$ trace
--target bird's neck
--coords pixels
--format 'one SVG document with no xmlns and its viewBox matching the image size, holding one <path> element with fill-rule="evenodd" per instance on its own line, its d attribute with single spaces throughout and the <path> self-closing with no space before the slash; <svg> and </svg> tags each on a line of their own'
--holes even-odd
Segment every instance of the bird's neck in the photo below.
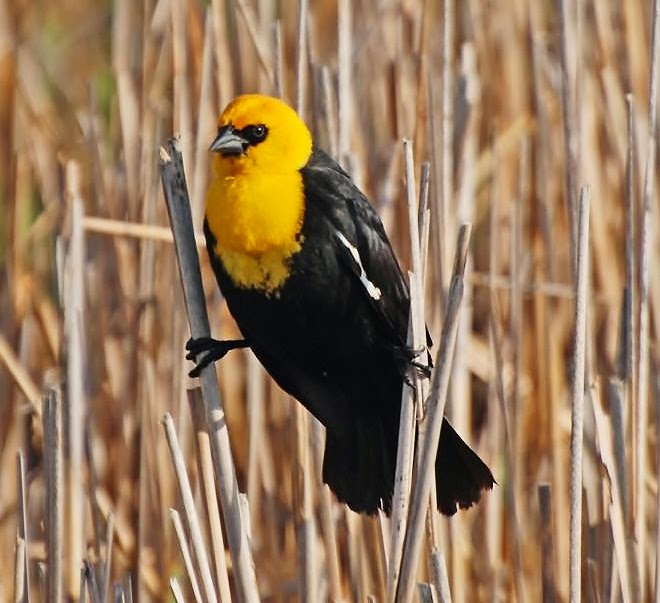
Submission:
<svg viewBox="0 0 660 603">
<path fill-rule="evenodd" d="M 300 237 L 305 207 L 302 177 L 299 171 L 275 174 L 269 173 L 255 173 L 251 170 L 232 173 L 215 172 L 207 196 L 206 217 L 208 224 L 216 239 L 216 251 L 228 273 L 236 285 L 273 291 L 288 278 L 290 257 L 300 250 Z"/>
</svg>

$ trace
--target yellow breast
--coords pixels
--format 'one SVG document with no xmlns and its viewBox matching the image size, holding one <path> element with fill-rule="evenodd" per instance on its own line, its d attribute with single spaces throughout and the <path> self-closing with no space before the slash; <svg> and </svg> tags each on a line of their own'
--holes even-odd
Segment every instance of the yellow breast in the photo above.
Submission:
<svg viewBox="0 0 660 603">
<path fill-rule="evenodd" d="M 251 173 L 215 173 L 207 194 L 206 217 L 209 227 L 216 238 L 216 251 L 225 269 L 237 286 L 258 288 L 270 294 L 283 284 L 289 275 L 290 258 L 301 249 L 300 233 L 304 214 L 304 194 L 301 174 L 297 171 L 284 174 Z"/>
</svg>

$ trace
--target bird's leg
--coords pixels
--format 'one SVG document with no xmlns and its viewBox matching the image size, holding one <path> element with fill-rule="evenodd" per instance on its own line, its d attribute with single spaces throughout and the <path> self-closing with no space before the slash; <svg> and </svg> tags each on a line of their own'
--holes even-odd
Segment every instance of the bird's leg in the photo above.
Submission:
<svg viewBox="0 0 660 603">
<path fill-rule="evenodd" d="M 428 346 L 423 346 L 417 349 L 411 348 L 408 349 L 411 354 L 409 364 L 413 369 L 417 371 L 420 376 L 424 378 L 430 378 L 433 366 L 433 365 Z M 416 359 L 426 353 L 427 359 L 426 363 Z"/>
<path fill-rule="evenodd" d="M 432 364 L 429 356 L 427 364 L 416 360 L 418 357 L 425 353 L 428 355 L 428 350 L 426 346 L 419 349 L 415 349 L 408 346 L 396 346 L 395 353 L 400 357 L 401 363 L 401 374 L 403 379 L 406 384 L 412 387 L 411 370 L 416 371 L 419 376 L 426 378 L 430 378 L 432 369 Z"/>
<path fill-rule="evenodd" d="M 419 377 L 424 378 L 430 378 L 432 370 L 432 367 L 415 361 L 410 361 L 408 365 L 409 369 L 403 376 L 403 380 L 412 390 L 414 387 L 414 382 L 411 377 L 412 371 L 415 371 Z"/>
<path fill-rule="evenodd" d="M 186 359 L 195 362 L 196 366 L 189 372 L 189 376 L 193 378 L 198 377 L 203 369 L 210 364 L 224 357 L 230 350 L 249 347 L 247 341 L 243 339 L 233 340 L 219 340 L 209 337 L 203 337 L 199 338 L 190 338 L 187 342 L 185 348 L 187 350 Z M 198 359 L 198 355 L 205 353 L 202 357 Z"/>
</svg>

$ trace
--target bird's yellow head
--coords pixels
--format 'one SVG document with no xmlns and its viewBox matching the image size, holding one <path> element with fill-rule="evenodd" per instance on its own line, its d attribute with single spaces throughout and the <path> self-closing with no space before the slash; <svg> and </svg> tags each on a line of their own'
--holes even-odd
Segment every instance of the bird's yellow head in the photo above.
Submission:
<svg viewBox="0 0 660 603">
<path fill-rule="evenodd" d="M 309 130 L 293 109 L 278 99 L 254 94 L 239 96 L 229 104 L 219 118 L 217 135 L 210 147 L 213 157 L 213 173 L 206 199 L 206 222 L 216 241 L 214 250 L 236 285 L 261 289 L 268 293 L 275 291 L 288 277 L 291 257 L 301 249 L 301 232 L 305 211 L 305 196 L 301 170 L 307 163 L 312 152 L 312 138 Z"/>
<path fill-rule="evenodd" d="M 292 108 L 279 99 L 256 94 L 238 96 L 225 108 L 218 121 L 218 133 L 210 148 L 213 153 L 213 162 L 216 173 L 227 174 L 241 173 L 253 169 L 269 173 L 280 173 L 286 171 L 296 171 L 303 167 L 309 159 L 312 149 L 312 137 L 306 125 Z"/>
</svg>

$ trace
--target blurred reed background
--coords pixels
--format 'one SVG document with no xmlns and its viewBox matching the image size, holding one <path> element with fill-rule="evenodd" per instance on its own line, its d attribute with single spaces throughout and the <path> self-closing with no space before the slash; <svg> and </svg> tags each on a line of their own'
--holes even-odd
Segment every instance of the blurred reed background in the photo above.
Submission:
<svg viewBox="0 0 660 603">
<path fill-rule="evenodd" d="M 423 162 L 430 164 L 430 231 L 425 293 L 426 318 L 438 342 L 459 224 L 473 223 L 464 299 L 446 409 L 455 426 L 491 466 L 499 483 L 476 508 L 432 523 L 417 577 L 420 601 L 448 600 L 441 573 L 429 570 L 434 545 L 442 546 L 452 601 L 568 601 L 592 601 L 658 601 L 660 383 L 656 341 L 660 302 L 654 98 L 650 98 L 654 9 L 651 0 L 538 1 L 292 0 L 142 0 L 0 0 L 0 581 L 0 600 L 93 600 L 229 600 L 226 574 L 236 602 L 234 567 L 220 539 L 198 394 L 191 394 L 183 346 L 189 334 L 158 168 L 158 147 L 175 133 L 180 134 L 196 229 L 201 230 L 209 146 L 220 109 L 239 92 L 279 94 L 302 110 L 320 145 L 339 159 L 378 208 L 405 268 L 410 266 L 402 138 L 412 138 L 418 183 Z M 246 506 L 258 590 L 263 601 L 387 601 L 388 520 L 356 516 L 337 504 L 320 481 L 321 434 L 314 425 L 300 438 L 296 404 L 271 383 L 250 353 L 236 350 L 217 365 L 239 486 Z M 204 554 L 192 543 L 192 585 L 179 545 L 195 537 L 184 511 L 161 418 L 171 412 L 168 434 L 177 434 L 198 512 Z M 202 269 L 214 336 L 237 336 L 202 249 Z M 588 261 L 577 266 L 579 189 L 590 202 Z M 582 490 L 582 514 L 569 511 L 570 463 L 583 453 Z M 582 535 L 581 550 L 569 545 L 570 523 Z M 575 304 L 579 273 L 586 305 Z M 586 356 L 582 401 L 580 356 Z"/>
</svg>

